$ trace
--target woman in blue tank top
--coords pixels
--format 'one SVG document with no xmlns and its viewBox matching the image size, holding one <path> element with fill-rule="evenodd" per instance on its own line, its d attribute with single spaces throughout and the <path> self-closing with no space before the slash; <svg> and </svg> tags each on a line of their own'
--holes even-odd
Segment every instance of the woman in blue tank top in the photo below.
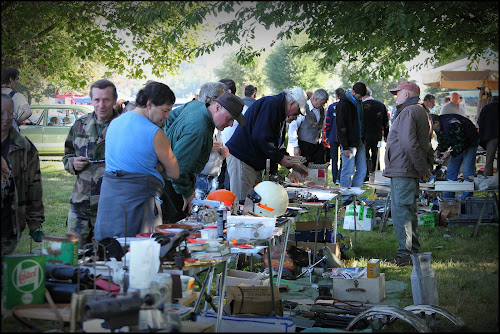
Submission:
<svg viewBox="0 0 500 334">
<path fill-rule="evenodd" d="M 179 178 L 179 168 L 177 160 L 172 151 L 169 139 L 161 128 L 168 117 L 175 100 L 175 95 L 167 85 L 157 82 L 150 82 L 136 95 L 136 107 L 132 110 L 121 115 L 112 121 L 108 127 L 106 137 L 105 157 L 106 171 L 103 177 L 95 227 L 95 237 L 99 241 L 105 238 L 120 237 L 135 237 L 138 233 L 149 232 L 154 232 L 154 227 L 162 223 L 162 218 L 160 198 L 164 187 L 164 178 Z"/>
</svg>

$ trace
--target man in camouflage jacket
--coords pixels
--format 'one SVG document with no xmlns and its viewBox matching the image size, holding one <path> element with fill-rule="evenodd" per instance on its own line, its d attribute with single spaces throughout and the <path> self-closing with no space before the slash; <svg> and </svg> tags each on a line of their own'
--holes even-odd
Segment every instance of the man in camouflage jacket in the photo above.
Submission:
<svg viewBox="0 0 500 334">
<path fill-rule="evenodd" d="M 39 157 L 37 149 L 27 138 L 12 130 L 13 110 L 13 103 L 11 98 L 2 94 L 2 241 L 2 256 L 13 252 L 27 224 L 30 230 L 30 234 L 35 241 L 40 242 L 43 235 L 42 231 L 38 231 L 45 219 L 42 197 L 43 193 L 41 179 Z M 5 123 L 8 127 L 4 129 L 4 112 L 6 117 L 11 117 L 10 121 Z M 11 102 L 11 113 L 3 108 Z M 7 217 L 3 216 L 7 212 Z"/>
<path fill-rule="evenodd" d="M 102 179 L 105 169 L 104 159 L 105 155 L 104 145 L 106 131 L 110 121 L 119 115 L 113 108 L 116 103 L 117 94 L 115 85 L 108 80 L 99 80 L 92 85 L 90 95 L 94 108 L 94 112 L 88 114 L 77 120 L 70 130 L 65 143 L 65 154 L 63 158 L 64 167 L 70 173 L 77 176 L 74 188 L 70 198 L 71 207 L 67 219 L 68 232 L 76 233 L 79 238 L 81 248 L 92 241 L 93 229 L 95 223 Z"/>
</svg>

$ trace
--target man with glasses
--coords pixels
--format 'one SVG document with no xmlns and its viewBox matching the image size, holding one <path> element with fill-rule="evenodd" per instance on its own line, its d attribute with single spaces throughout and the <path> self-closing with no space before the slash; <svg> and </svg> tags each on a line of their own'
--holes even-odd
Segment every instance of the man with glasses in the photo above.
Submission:
<svg viewBox="0 0 500 334">
<path fill-rule="evenodd" d="M 179 178 L 166 180 L 164 193 L 173 206 L 163 211 L 165 223 L 175 223 L 186 217 L 190 210 L 190 204 L 195 196 L 195 184 L 196 180 L 194 174 L 200 174 L 208 161 L 213 145 L 213 135 L 215 128 L 221 131 L 228 126 L 232 125 L 235 119 L 240 125 L 245 126 L 245 119 L 241 114 L 244 104 L 240 98 L 226 91 L 207 107 L 206 103 L 202 101 L 191 101 L 180 107 L 175 109 L 177 116 L 171 123 L 167 123 L 165 127 L 166 134 L 170 141 L 173 153 L 177 158 L 179 166 Z"/>
<path fill-rule="evenodd" d="M 87 243 L 91 242 L 93 237 L 102 180 L 105 170 L 105 151 L 104 144 L 107 127 L 114 118 L 118 117 L 118 112 L 113 109 L 117 99 L 117 91 L 115 85 L 109 80 L 103 79 L 95 82 L 91 87 L 89 94 L 95 111 L 86 115 L 75 121 L 68 134 L 65 144 L 65 154 L 62 159 L 65 169 L 71 174 L 77 177 L 73 191 L 70 198 L 70 208 L 67 219 L 68 232 L 75 233 L 79 238 L 81 249 Z"/>
<path fill-rule="evenodd" d="M 245 199 L 247 195 L 255 185 L 262 181 L 262 172 L 266 167 L 266 160 L 270 159 L 272 163 L 279 164 L 285 167 L 293 169 L 302 175 L 307 176 L 308 171 L 306 166 L 299 164 L 295 164 L 289 161 L 293 158 L 286 154 L 285 140 L 286 130 L 286 124 L 296 119 L 299 114 L 305 115 L 305 106 L 307 99 L 305 92 L 300 88 L 287 89 L 278 95 L 263 97 L 252 104 L 247 110 L 244 117 L 246 124 L 245 128 L 239 125 L 232 136 L 226 144 L 229 149 L 230 155 L 227 162 L 230 180 L 230 190 L 237 196 L 240 201 Z"/>
<path fill-rule="evenodd" d="M 435 105 L 435 96 L 431 94 L 426 94 L 428 95 L 425 95 L 422 105 L 427 112 L 428 113 L 430 113 L 430 111 Z"/>
<path fill-rule="evenodd" d="M 352 89 L 342 94 L 336 107 L 337 116 L 336 123 L 337 137 L 342 148 L 341 152 L 342 162 L 341 178 L 340 183 L 341 187 L 361 187 L 366 175 L 367 168 L 365 148 L 362 136 L 363 134 L 363 113 L 362 97 L 366 95 L 367 91 L 365 83 L 360 82 L 356 82 Z M 348 197 L 344 199 L 344 206 L 353 201 L 352 197 Z"/>
</svg>

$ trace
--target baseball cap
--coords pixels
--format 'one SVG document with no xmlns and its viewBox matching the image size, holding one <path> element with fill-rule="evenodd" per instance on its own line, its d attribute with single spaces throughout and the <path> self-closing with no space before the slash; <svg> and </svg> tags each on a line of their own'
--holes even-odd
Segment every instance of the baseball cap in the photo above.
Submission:
<svg viewBox="0 0 500 334">
<path fill-rule="evenodd" d="M 406 81 L 402 82 L 401 82 L 396 88 L 388 90 L 394 95 L 396 95 L 399 90 L 405 89 L 413 92 L 419 95 L 420 94 L 420 90 L 419 86 L 414 83 Z"/>
<path fill-rule="evenodd" d="M 225 92 L 218 97 L 215 101 L 221 105 L 233 116 L 235 120 L 237 120 L 240 125 L 245 126 L 245 119 L 242 114 L 242 110 L 244 106 L 244 103 L 242 99 L 231 93 Z"/>
<path fill-rule="evenodd" d="M 290 90 L 290 93 L 293 99 L 298 103 L 300 112 L 302 115 L 306 115 L 306 110 L 305 106 L 307 101 L 307 96 L 303 89 L 302 89 L 298 87 L 295 87 Z"/>
</svg>

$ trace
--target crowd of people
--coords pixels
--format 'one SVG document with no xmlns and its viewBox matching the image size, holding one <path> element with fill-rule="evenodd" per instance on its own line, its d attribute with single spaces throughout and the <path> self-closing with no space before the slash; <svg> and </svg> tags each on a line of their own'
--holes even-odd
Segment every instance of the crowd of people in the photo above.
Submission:
<svg viewBox="0 0 500 334">
<path fill-rule="evenodd" d="M 216 189 L 228 189 L 241 202 L 262 179 L 267 160 L 271 162 L 270 173 L 277 173 L 279 165 L 304 177 L 308 175 L 308 165 L 331 163 L 333 182 L 343 187 L 360 187 L 370 174 L 379 169 L 379 149 L 382 140 L 386 142 L 383 175 L 391 179 L 391 209 L 394 228 L 399 243 L 395 265 L 410 264 L 410 255 L 420 250 L 417 229 L 417 202 L 419 183 L 429 181 L 436 159 L 449 159 L 447 179 L 457 180 L 461 169 L 465 181 L 471 182 L 476 173 L 476 155 L 479 145 L 485 149 L 487 158 L 484 175 L 493 175 L 493 161 L 498 150 L 498 97 L 494 97 L 481 111 L 478 120 L 479 128 L 462 114 L 459 96 L 454 93 L 439 115 L 430 113 L 435 104 L 435 97 L 429 93 L 421 100 L 419 87 L 413 82 L 403 82 L 390 91 L 396 99 L 396 112 L 390 127 L 387 106 L 373 97 L 373 91 L 362 82 L 356 82 L 350 89 L 336 88 L 334 101 L 325 109 L 330 96 L 325 89 L 306 91 L 298 87 L 286 89 L 278 94 L 257 98 L 257 87 L 250 85 L 245 87 L 243 100 L 236 95 L 236 84 L 230 79 L 204 83 L 193 100 L 172 110 L 176 98 L 174 93 L 166 84 L 149 80 L 138 93 L 134 102 L 117 101 L 117 89 L 111 81 L 104 79 L 91 84 L 89 95 L 95 110 L 74 122 L 64 144 L 65 151 L 62 161 L 67 172 L 76 176 L 66 223 L 68 232 L 76 233 L 82 247 L 94 238 L 98 241 L 108 238 L 130 236 L 153 230 L 156 225 L 176 222 L 188 216 L 193 198 L 203 199 Z M 17 126 L 32 113 L 23 95 L 14 90 L 19 79 L 19 71 L 6 68 L 2 72 L 2 254 L 12 254 L 23 230 L 28 226 L 34 241 L 41 241 L 43 234 L 40 228 L 44 220 L 40 166 L 37 149 L 28 139 L 20 134 Z M 297 164 L 293 156 L 303 156 L 306 162 Z M 439 146 L 434 150 L 431 143 L 434 133 Z M 356 198 L 345 197 L 342 204 L 347 205 Z M 445 193 L 444 198 L 454 198 L 455 193 Z M 287 152 L 288 143 L 293 147 L 293 152 Z M 471 194 L 463 193 L 462 200 Z"/>
</svg>

